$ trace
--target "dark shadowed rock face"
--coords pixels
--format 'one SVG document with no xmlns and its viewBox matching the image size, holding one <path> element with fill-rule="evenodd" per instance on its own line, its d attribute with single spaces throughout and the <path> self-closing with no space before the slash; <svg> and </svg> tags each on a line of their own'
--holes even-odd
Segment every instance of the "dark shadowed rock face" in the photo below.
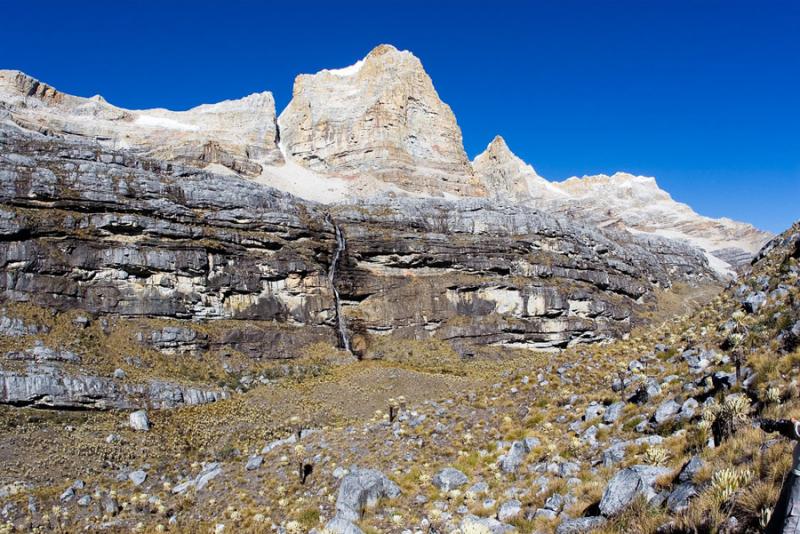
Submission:
<svg viewBox="0 0 800 534">
<path fill-rule="evenodd" d="M 78 309 L 97 315 L 162 317 L 179 323 L 159 331 L 141 333 L 138 342 L 167 354 L 192 353 L 226 345 L 254 357 L 291 358 L 313 343 L 337 344 L 336 303 L 328 275 L 336 245 L 336 225 L 346 237 L 335 278 L 348 330 L 358 350 L 368 350 L 372 339 L 382 336 L 410 339 L 438 338 L 450 341 L 459 348 L 481 343 L 547 349 L 619 336 L 630 330 L 632 318 L 654 287 L 667 287 L 676 280 L 702 281 L 712 276 L 700 252 L 670 240 L 647 239 L 576 225 L 529 208 L 497 205 L 485 200 L 458 201 L 404 199 L 325 208 L 237 177 L 219 175 L 104 149 L 92 142 L 40 135 L 0 126 L 0 291 L 4 302 L 25 302 L 59 311 Z M 180 321 L 247 320 L 247 327 L 231 326 L 212 340 L 199 335 Z"/>
</svg>

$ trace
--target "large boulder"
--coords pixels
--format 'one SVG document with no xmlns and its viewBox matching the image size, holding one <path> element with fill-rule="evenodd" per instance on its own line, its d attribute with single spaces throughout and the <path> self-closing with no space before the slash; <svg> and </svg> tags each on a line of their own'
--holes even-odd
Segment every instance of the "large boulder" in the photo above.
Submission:
<svg viewBox="0 0 800 534">
<path fill-rule="evenodd" d="M 381 498 L 394 498 L 400 495 L 400 488 L 393 482 L 380 472 L 376 470 L 353 467 L 348 474 L 341 480 L 336 505 L 336 516 L 349 521 L 359 521 L 363 516 L 365 509 L 375 507 Z"/>
<path fill-rule="evenodd" d="M 765 303 L 767 298 L 764 292 L 759 291 L 751 294 L 746 297 L 743 301 L 743 305 L 745 309 L 748 313 L 756 313 Z"/>
<path fill-rule="evenodd" d="M 508 473 L 512 473 L 516 472 L 523 462 L 525 458 L 532 448 L 539 445 L 539 440 L 535 438 L 526 438 L 526 439 L 512 442 L 508 452 L 499 458 L 499 464 L 502 471 Z"/>
<path fill-rule="evenodd" d="M 464 485 L 469 481 L 466 475 L 457 469 L 451 467 L 447 467 L 438 472 L 433 478 L 432 481 L 433 485 L 439 489 L 446 492 Z"/>
<path fill-rule="evenodd" d="M 670 512 L 675 513 L 681 512 L 687 509 L 689 504 L 690 499 L 697 495 L 697 490 L 694 484 L 686 482 L 677 485 L 670 494 L 667 499 L 666 504 Z"/>
<path fill-rule="evenodd" d="M 648 502 L 657 495 L 654 486 L 658 478 L 671 472 L 668 468 L 645 465 L 637 465 L 619 471 L 611 480 L 606 487 L 599 504 L 599 509 L 603 516 L 610 517 L 616 515 L 626 508 L 637 496 L 643 496 Z"/>
<path fill-rule="evenodd" d="M 129 415 L 129 419 L 130 427 L 135 430 L 140 431 L 150 431 L 150 422 L 146 410 L 139 410 L 134 412 Z"/>
<path fill-rule="evenodd" d="M 673 419 L 681 410 L 681 405 L 671 399 L 662 403 L 656 410 L 654 417 L 656 424 L 663 424 Z"/>
<path fill-rule="evenodd" d="M 612 424 L 616 422 L 622 414 L 626 403 L 621 401 L 619 401 L 610 405 L 606 410 L 603 416 L 603 423 L 608 424 Z"/>
<path fill-rule="evenodd" d="M 591 517 L 583 517 L 565 520 L 556 528 L 556 534 L 583 534 L 603 526 L 607 520 L 601 516 L 593 516 Z"/>
</svg>

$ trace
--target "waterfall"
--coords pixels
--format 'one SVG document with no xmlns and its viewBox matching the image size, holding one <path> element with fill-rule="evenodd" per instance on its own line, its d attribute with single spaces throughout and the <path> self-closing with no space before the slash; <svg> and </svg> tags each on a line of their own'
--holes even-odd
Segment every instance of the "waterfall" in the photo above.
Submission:
<svg viewBox="0 0 800 534">
<path fill-rule="evenodd" d="M 342 313 L 341 299 L 335 283 L 336 272 L 338 263 L 342 255 L 346 249 L 346 242 L 340 228 L 328 213 L 325 219 L 334 227 L 336 243 L 336 247 L 328 272 L 328 278 L 333 292 L 335 303 L 336 323 L 341 345 L 347 352 L 351 352 L 350 344 L 345 319 Z"/>
</svg>

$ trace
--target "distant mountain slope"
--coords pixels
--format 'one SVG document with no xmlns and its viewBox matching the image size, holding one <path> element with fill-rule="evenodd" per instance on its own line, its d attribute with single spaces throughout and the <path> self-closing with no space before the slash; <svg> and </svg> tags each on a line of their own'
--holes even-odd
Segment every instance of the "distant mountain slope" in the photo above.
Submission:
<svg viewBox="0 0 800 534">
<path fill-rule="evenodd" d="M 676 201 L 658 186 L 654 178 L 621 173 L 570 178 L 562 182 L 550 182 L 536 174 L 532 167 L 513 154 L 502 138 L 497 136 L 483 153 L 475 158 L 473 166 L 479 178 L 495 195 L 513 202 L 524 202 L 546 211 L 584 220 L 602 228 L 626 229 L 635 233 L 653 234 L 687 242 L 706 251 L 711 266 L 721 273 L 742 267 L 772 235 L 750 225 L 725 218 L 714 219 L 700 215 L 687 205 Z"/>
</svg>

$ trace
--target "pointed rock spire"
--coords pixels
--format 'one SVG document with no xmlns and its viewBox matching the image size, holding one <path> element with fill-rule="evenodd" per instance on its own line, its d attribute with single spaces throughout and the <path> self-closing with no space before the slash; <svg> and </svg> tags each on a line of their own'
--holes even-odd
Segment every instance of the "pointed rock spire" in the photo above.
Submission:
<svg viewBox="0 0 800 534">
<path fill-rule="evenodd" d="M 549 182 L 538 174 L 532 166 L 526 163 L 512 152 L 502 136 L 497 135 L 489 144 L 484 152 L 477 156 L 473 162 L 473 168 L 477 176 L 491 196 L 519 201 L 541 198 L 559 197 L 564 195 Z"/>
</svg>

